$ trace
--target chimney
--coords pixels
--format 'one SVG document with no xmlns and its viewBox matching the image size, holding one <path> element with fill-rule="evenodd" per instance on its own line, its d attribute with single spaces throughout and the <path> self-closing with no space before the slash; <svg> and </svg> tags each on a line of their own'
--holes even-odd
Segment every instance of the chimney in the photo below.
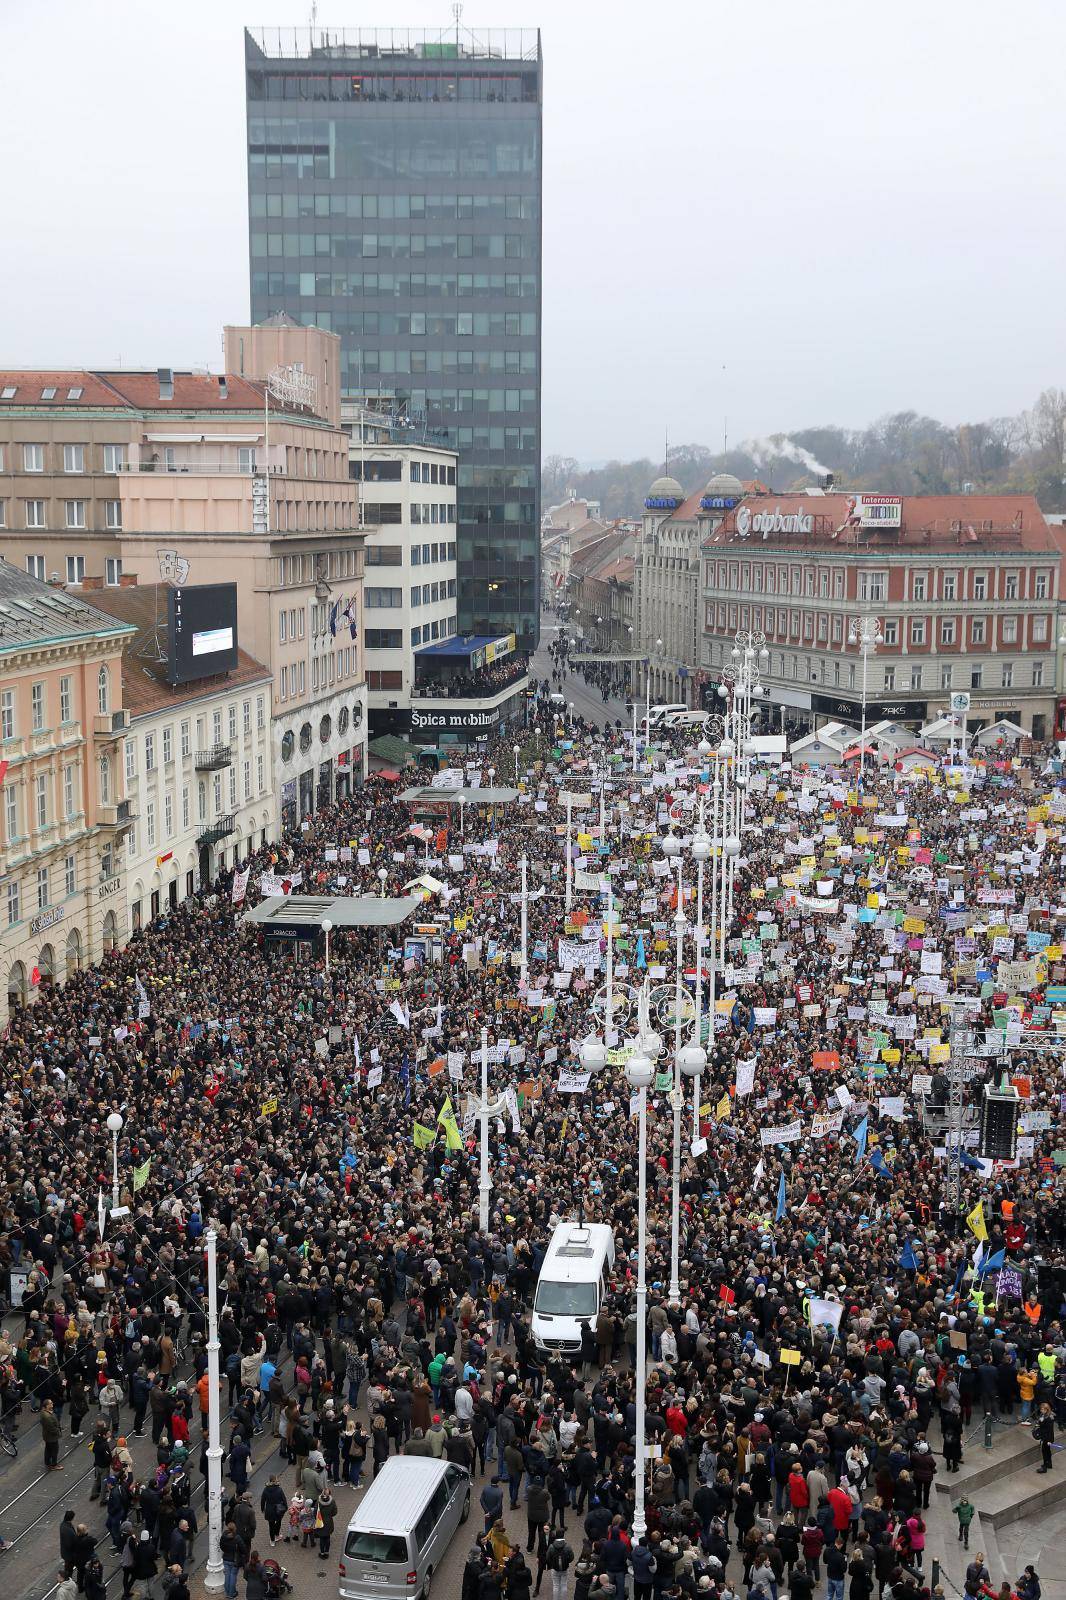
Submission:
<svg viewBox="0 0 1066 1600">
<path fill-rule="evenodd" d="M 82 579 L 81 586 L 83 590 L 99 590 L 103 588 L 103 579 L 100 575 L 92 576 L 87 575 Z"/>
<path fill-rule="evenodd" d="M 824 481 L 824 488 L 827 493 L 831 491 L 833 488 L 835 480 L 835 474 L 830 472 L 825 474 Z"/>
<path fill-rule="evenodd" d="M 119 588 L 130 588 L 138 586 L 138 576 L 134 573 L 124 573 L 120 575 L 119 584 Z"/>
<path fill-rule="evenodd" d="M 220 374 L 218 377 L 219 397 L 224 400 L 228 398 L 228 383 L 226 374 Z"/>
<path fill-rule="evenodd" d="M 157 373 L 159 385 L 159 400 L 172 400 L 174 396 L 173 377 L 173 369 L 165 368 L 159 368 Z"/>
</svg>

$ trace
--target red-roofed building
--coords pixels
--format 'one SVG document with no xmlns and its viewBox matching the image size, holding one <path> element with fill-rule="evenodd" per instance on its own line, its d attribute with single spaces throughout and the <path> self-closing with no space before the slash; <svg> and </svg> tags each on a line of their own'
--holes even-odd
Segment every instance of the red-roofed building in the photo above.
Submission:
<svg viewBox="0 0 1066 1600">
<path fill-rule="evenodd" d="M 81 592 L 119 587 L 125 577 L 144 585 L 237 582 L 239 645 L 270 670 L 274 824 L 289 825 L 350 788 L 365 773 L 366 695 L 362 642 L 364 536 L 360 525 L 359 488 L 349 472 L 349 438 L 341 424 L 339 399 L 340 341 L 336 335 L 278 315 L 255 327 L 225 329 L 226 371 L 0 371 L 0 554 L 23 571 Z"/>
<path fill-rule="evenodd" d="M 1051 737 L 1057 723 L 1058 627 L 1066 530 L 1047 523 L 1034 497 L 1024 494 L 908 497 L 811 492 L 746 496 L 706 530 L 703 542 L 702 668 L 713 681 L 728 663 L 738 630 L 764 634 L 769 657 L 760 664 L 773 720 L 804 728 L 834 717 L 858 728 L 863 714 L 863 654 L 852 625 L 865 616 L 879 635 L 866 657 L 867 723 L 888 717 L 914 728 L 951 709 L 951 695 L 970 696 L 958 710 L 972 732 L 1005 714 L 1038 738 Z"/>
<path fill-rule="evenodd" d="M 682 703 L 697 707 L 702 704 L 701 547 L 710 533 L 745 494 L 744 485 L 730 474 L 716 474 L 702 490 L 687 496 L 675 479 L 665 475 L 652 484 L 647 495 L 635 563 L 637 654 L 643 664 L 643 689 L 651 703 Z"/>
</svg>

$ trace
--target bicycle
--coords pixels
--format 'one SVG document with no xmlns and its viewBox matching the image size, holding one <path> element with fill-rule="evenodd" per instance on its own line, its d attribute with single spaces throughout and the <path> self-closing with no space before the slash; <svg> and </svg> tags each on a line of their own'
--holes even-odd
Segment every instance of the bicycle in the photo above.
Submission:
<svg viewBox="0 0 1066 1600">
<path fill-rule="evenodd" d="M 11 1458 L 17 1457 L 18 1445 L 16 1436 L 7 1423 L 1 1423 L 0 1428 L 0 1449 Z"/>
</svg>

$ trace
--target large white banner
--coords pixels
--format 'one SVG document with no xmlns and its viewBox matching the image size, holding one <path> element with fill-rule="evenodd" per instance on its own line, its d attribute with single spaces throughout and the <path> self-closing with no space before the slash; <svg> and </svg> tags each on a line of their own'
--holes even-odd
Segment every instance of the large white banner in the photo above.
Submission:
<svg viewBox="0 0 1066 1600">
<path fill-rule="evenodd" d="M 802 1122 L 797 1119 L 788 1124 L 775 1127 L 765 1127 L 760 1130 L 760 1138 L 763 1148 L 797 1141 L 802 1137 Z"/>
</svg>

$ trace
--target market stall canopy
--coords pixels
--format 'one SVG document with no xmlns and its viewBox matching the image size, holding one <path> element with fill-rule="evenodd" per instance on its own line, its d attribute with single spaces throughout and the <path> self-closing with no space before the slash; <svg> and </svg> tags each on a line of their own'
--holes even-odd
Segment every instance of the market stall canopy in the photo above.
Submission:
<svg viewBox="0 0 1066 1600">
<path fill-rule="evenodd" d="M 289 895 L 268 897 L 243 915 L 242 922 L 274 928 L 320 930 L 323 919 L 329 918 L 334 930 L 356 927 L 393 927 L 403 922 L 420 909 L 422 901 L 420 896 L 389 896 L 334 897 Z"/>
<path fill-rule="evenodd" d="M 417 806 L 428 804 L 458 805 L 460 801 L 467 804 L 488 806 L 513 804 L 518 798 L 520 790 L 512 787 L 503 788 L 493 787 L 464 787 L 448 788 L 436 786 L 422 786 L 403 790 L 400 799 L 410 805 Z"/>
</svg>

